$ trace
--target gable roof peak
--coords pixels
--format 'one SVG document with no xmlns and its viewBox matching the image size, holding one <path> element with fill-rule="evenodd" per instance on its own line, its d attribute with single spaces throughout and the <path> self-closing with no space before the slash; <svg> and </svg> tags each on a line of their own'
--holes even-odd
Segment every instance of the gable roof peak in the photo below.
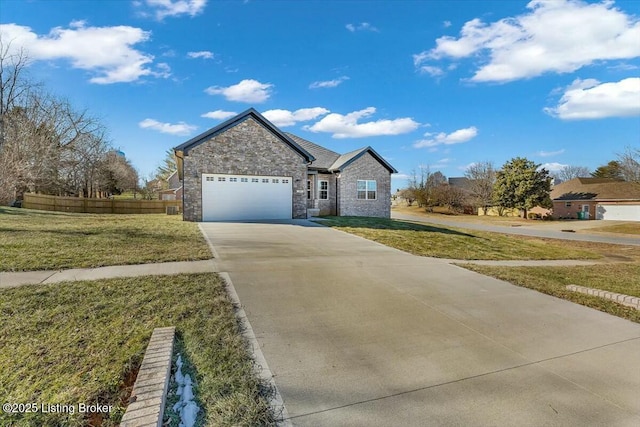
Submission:
<svg viewBox="0 0 640 427">
<path fill-rule="evenodd" d="M 315 160 L 314 156 L 299 145 L 292 139 L 284 133 L 273 124 L 255 109 L 252 107 L 204 132 L 178 146 L 173 148 L 174 152 L 180 152 L 186 155 L 193 148 L 236 125 L 251 117 L 302 156 L 306 161 L 311 162 Z"/>
</svg>

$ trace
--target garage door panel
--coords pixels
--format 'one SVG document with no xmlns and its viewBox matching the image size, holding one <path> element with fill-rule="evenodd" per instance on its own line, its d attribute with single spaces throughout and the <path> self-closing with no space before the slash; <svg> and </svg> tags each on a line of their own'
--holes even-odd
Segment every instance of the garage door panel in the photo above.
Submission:
<svg viewBox="0 0 640 427">
<path fill-rule="evenodd" d="M 630 221 L 640 221 L 640 205 L 626 205 L 604 204 L 599 204 L 596 209 L 596 219 Z"/>
<path fill-rule="evenodd" d="M 203 174 L 202 197 L 203 221 L 277 219 L 292 219 L 292 178 L 283 176 L 231 175 L 215 174 Z"/>
</svg>

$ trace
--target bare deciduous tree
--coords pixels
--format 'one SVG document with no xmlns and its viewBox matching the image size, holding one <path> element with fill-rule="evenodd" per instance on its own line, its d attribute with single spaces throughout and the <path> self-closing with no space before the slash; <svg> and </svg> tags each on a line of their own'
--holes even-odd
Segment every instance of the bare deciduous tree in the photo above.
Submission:
<svg viewBox="0 0 640 427">
<path fill-rule="evenodd" d="M 591 177 L 591 172 L 589 168 L 582 166 L 575 166 L 567 165 L 562 168 L 558 172 L 556 177 L 562 181 L 567 181 L 575 178 L 586 177 Z"/>
<path fill-rule="evenodd" d="M 408 186 L 407 190 L 412 194 L 412 198 L 416 201 L 419 207 L 425 207 L 429 210 L 438 203 L 436 195 L 436 190 L 438 186 L 446 182 L 446 177 L 439 171 L 431 172 L 430 166 L 421 165 L 419 168 L 419 174 L 414 170 L 408 182 Z"/>
<path fill-rule="evenodd" d="M 444 183 L 435 188 L 435 195 L 438 205 L 447 206 L 448 210 L 454 212 L 461 212 L 467 200 L 467 193 L 463 189 Z"/>
<path fill-rule="evenodd" d="M 106 136 L 106 130 L 101 122 L 84 111 L 76 111 L 68 101 L 47 93 L 26 77 L 25 68 L 28 64 L 27 56 L 24 50 L 15 51 L 0 35 L 0 204 L 9 202 L 27 191 L 61 195 L 82 195 L 92 197 L 102 191 L 99 169 L 111 147 Z"/>
<path fill-rule="evenodd" d="M 623 153 L 618 156 L 618 162 L 620 166 L 620 171 L 622 176 L 625 181 L 635 182 L 640 184 L 640 148 L 627 147 Z"/>
<path fill-rule="evenodd" d="M 471 202 L 477 207 L 483 207 L 485 216 L 488 209 L 493 203 L 493 193 L 496 180 L 496 170 L 492 162 L 488 161 L 482 161 L 469 166 L 465 172 L 465 177 L 468 179 L 467 188 L 471 195 Z"/>
</svg>

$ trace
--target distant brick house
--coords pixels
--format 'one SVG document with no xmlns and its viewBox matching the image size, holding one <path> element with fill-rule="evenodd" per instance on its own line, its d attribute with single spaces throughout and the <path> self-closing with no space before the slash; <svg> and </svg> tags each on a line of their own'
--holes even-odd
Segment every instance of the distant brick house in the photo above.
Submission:
<svg viewBox="0 0 640 427">
<path fill-rule="evenodd" d="M 640 221 L 640 184 L 604 178 L 576 178 L 554 186 L 551 192 L 551 197 L 553 204 L 553 218 L 577 218 L 580 212 L 587 219 L 619 220 L 632 221 Z"/>
<path fill-rule="evenodd" d="M 341 155 L 297 136 L 283 132 L 252 108 L 174 148 L 177 160 L 179 177 L 183 185 L 183 214 L 185 220 L 196 221 L 306 218 L 311 215 L 325 215 L 390 217 L 391 174 L 398 172 L 369 146 Z"/>
<path fill-rule="evenodd" d="M 171 174 L 167 180 L 167 184 L 168 188 L 164 190 L 159 191 L 159 200 L 182 200 L 182 185 L 178 175 L 178 171 L 176 170 Z"/>
</svg>

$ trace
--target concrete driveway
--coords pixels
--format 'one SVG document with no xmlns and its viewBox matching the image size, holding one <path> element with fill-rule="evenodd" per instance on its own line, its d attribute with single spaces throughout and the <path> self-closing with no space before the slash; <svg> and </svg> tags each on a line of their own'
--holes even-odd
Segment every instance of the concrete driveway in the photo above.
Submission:
<svg viewBox="0 0 640 427">
<path fill-rule="evenodd" d="M 422 426 L 426 425 L 529 426 L 640 426 L 640 325 L 453 266 L 437 260 L 414 256 L 364 239 L 303 221 L 294 224 L 232 223 L 206 223 L 201 226 L 218 253 L 218 269 L 229 273 L 294 425 L 323 426 Z"/>
</svg>

